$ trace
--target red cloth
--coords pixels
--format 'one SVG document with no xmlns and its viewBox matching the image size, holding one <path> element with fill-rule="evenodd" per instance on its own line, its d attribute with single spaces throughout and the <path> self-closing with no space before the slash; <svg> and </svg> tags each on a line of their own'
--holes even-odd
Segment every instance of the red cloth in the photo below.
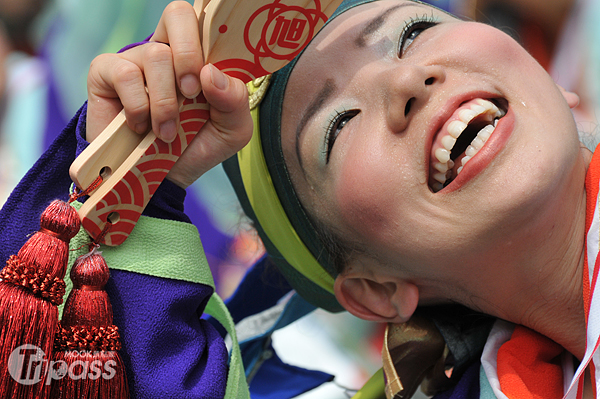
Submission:
<svg viewBox="0 0 600 399">
<path fill-rule="evenodd" d="M 497 371 L 501 389 L 510 399 L 561 399 L 563 395 L 563 373 L 560 356 L 564 349 L 553 341 L 525 327 L 516 326 L 510 340 L 503 344 L 498 351 L 497 362 Z"/>
</svg>

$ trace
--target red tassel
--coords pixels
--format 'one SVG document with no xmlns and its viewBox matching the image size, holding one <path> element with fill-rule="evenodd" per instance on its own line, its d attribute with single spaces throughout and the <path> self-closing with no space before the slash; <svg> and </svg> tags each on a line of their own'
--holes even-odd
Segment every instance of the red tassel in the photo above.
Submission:
<svg viewBox="0 0 600 399">
<path fill-rule="evenodd" d="M 95 249 L 90 253 L 79 257 L 70 272 L 74 287 L 67 300 L 63 313 L 61 333 L 57 337 L 53 361 L 51 398 L 114 399 L 128 399 L 128 387 L 123 363 L 118 353 L 120 346 L 118 330 L 113 324 L 112 308 L 107 294 L 103 289 L 109 278 L 109 270 L 103 257 Z"/>
<path fill-rule="evenodd" d="M 77 211 L 64 201 L 54 200 L 41 215 L 41 229 L 32 236 L 22 247 L 16 256 L 12 255 L 0 273 L 0 398 L 46 398 L 50 390 L 44 378 L 58 326 L 58 312 L 57 305 L 61 304 L 65 290 L 64 277 L 67 266 L 69 250 L 69 241 L 79 232 L 80 222 Z"/>
</svg>

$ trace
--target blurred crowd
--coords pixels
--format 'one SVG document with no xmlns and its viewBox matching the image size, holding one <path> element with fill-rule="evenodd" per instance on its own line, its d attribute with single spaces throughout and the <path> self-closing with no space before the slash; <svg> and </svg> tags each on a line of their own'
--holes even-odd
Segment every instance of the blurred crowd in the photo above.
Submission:
<svg viewBox="0 0 600 399">
<path fill-rule="evenodd" d="M 104 0 L 100 1 L 70 0 L 0 0 L 0 206 L 29 168 L 58 134 L 86 99 L 86 75 L 91 60 L 100 53 L 117 51 L 126 45 L 143 39 L 151 34 L 168 0 Z M 600 45 L 596 44 L 600 38 L 600 0 L 429 0 L 433 4 L 466 18 L 492 24 L 515 38 L 543 65 L 561 86 L 580 95 L 581 103 L 574 112 L 580 129 L 585 135 L 592 136 L 598 133 L 597 114 L 600 101 Z M 185 208 L 200 231 L 219 293 L 226 298 L 232 291 L 250 264 L 263 253 L 261 244 L 251 228 L 241 216 L 240 208 L 222 170 L 216 167 L 189 189 Z M 299 327 L 304 334 L 313 326 L 320 326 L 312 331 L 332 350 L 318 349 L 333 361 L 328 367 L 339 369 L 344 364 L 361 364 L 344 370 L 345 379 L 337 383 L 346 386 L 358 386 L 380 366 L 381 328 L 346 316 L 325 317 L 317 312 L 311 325 L 310 319 Z M 341 331 L 352 331 L 365 337 L 366 346 L 360 348 L 344 343 L 356 340 L 344 340 Z M 281 356 L 286 358 L 285 338 L 281 338 Z M 299 339 L 293 331 L 287 336 Z"/>
</svg>

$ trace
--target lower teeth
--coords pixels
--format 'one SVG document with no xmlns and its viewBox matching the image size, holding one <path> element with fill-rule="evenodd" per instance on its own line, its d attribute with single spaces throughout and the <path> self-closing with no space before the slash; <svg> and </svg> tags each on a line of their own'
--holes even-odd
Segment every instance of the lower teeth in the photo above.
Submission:
<svg viewBox="0 0 600 399">
<path fill-rule="evenodd" d="M 478 152 L 484 145 L 494 131 L 499 119 L 497 118 L 493 120 L 493 124 L 487 125 L 479 131 L 475 138 L 467 148 L 465 152 L 465 156 L 461 159 L 461 166 L 456 171 L 456 176 L 451 176 L 447 177 L 444 183 L 438 182 L 434 183 L 432 187 L 436 193 L 453 181 L 461 172 L 468 161 L 478 153 Z M 449 175 L 453 174 L 451 171 L 454 166 L 454 162 L 451 160 L 446 161 L 448 162 L 441 164 L 448 167 Z M 452 162 L 452 166 L 448 165 Z"/>
</svg>

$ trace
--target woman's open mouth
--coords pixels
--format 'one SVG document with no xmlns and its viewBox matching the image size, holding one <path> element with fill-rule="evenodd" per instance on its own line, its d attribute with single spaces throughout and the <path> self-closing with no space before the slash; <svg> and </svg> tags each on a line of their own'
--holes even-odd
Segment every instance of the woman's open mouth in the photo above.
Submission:
<svg viewBox="0 0 600 399">
<path fill-rule="evenodd" d="M 477 98 L 462 104 L 444 124 L 434 141 L 430 160 L 429 187 L 433 192 L 437 192 L 450 183 L 459 175 L 465 166 L 483 147 L 494 131 L 497 123 L 507 113 L 507 102 L 503 99 L 489 99 Z"/>
</svg>

